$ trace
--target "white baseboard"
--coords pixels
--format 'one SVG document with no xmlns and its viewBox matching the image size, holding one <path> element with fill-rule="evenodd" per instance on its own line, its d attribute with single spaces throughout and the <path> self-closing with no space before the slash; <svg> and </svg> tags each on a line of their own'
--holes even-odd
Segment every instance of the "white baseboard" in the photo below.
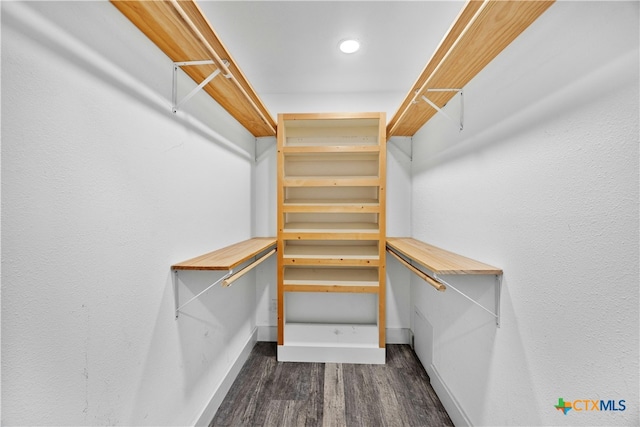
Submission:
<svg viewBox="0 0 640 427">
<path fill-rule="evenodd" d="M 326 345 L 318 346 L 288 345 L 286 346 L 277 346 L 278 361 L 292 362 L 331 363 L 364 364 L 385 364 L 385 348 L 373 347 L 369 348 L 365 347 L 328 346 Z"/>
<path fill-rule="evenodd" d="M 243 366 L 247 360 L 253 348 L 258 340 L 258 328 L 254 329 L 254 330 L 245 344 L 241 352 L 226 374 L 219 387 L 217 388 L 195 424 L 195 426 L 208 426 L 213 419 L 217 411 Z"/>
<path fill-rule="evenodd" d="M 434 390 L 442 403 L 453 423 L 456 427 L 465 426 L 470 426 L 472 425 L 468 417 L 454 396 L 443 381 L 434 365 L 430 365 L 429 367 L 425 367 L 430 378 L 430 382 Z"/>
<path fill-rule="evenodd" d="M 411 333 L 410 329 L 406 328 L 386 328 L 386 344 L 407 344 L 411 345 Z"/>
<path fill-rule="evenodd" d="M 262 342 L 277 342 L 277 326 L 262 326 L 257 326 L 257 341 Z"/>
<path fill-rule="evenodd" d="M 407 328 L 387 328 L 386 333 L 386 344 L 412 344 L 411 339 L 411 330 Z M 273 342 L 277 341 L 277 326 L 257 326 L 257 341 L 262 342 Z"/>
<path fill-rule="evenodd" d="M 414 330 L 409 332 L 410 340 L 412 336 L 414 350 L 424 368 L 429 376 L 431 385 L 445 408 L 455 426 L 471 426 L 470 420 L 453 394 L 443 380 L 433 362 L 433 337 L 434 333 L 432 325 L 422 311 L 415 305 L 412 321 Z"/>
</svg>

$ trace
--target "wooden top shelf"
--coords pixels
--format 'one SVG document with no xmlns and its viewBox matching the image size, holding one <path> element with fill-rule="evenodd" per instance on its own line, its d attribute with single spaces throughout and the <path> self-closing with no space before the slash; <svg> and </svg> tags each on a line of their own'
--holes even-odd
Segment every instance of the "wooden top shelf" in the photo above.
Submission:
<svg viewBox="0 0 640 427">
<path fill-rule="evenodd" d="M 553 4 L 553 0 L 547 1 L 517 1 L 486 0 L 482 1 L 468 1 L 434 54 L 408 93 L 397 112 L 391 119 L 387 127 L 387 139 L 393 136 L 413 136 L 437 111 L 420 99 L 427 89 L 450 88 L 462 88 L 542 14 L 546 10 Z M 457 92 L 436 92 L 429 94 L 428 98 L 442 108 Z"/>
<path fill-rule="evenodd" d="M 175 270 L 229 270 L 241 264 L 262 252 L 276 246 L 276 237 L 259 237 L 243 241 L 217 250 L 191 259 L 174 265 L 171 268 Z"/>
<path fill-rule="evenodd" d="M 398 253 L 403 255 L 415 261 L 430 270 L 436 274 L 476 274 L 499 275 L 504 272 L 500 269 L 492 266 L 445 250 L 411 238 L 388 237 L 386 240 L 387 247 Z"/>
<path fill-rule="evenodd" d="M 223 74 L 230 73 L 230 78 L 215 78 L 203 88 L 214 99 L 249 131 L 256 137 L 276 135 L 276 123 L 236 62 L 206 18 L 195 0 L 165 1 L 129 1 L 111 0 L 112 4 L 118 9 L 174 62 L 201 60 L 208 59 L 215 60 L 217 65 L 204 65 L 184 67 L 183 71 L 197 83 L 201 82 L 219 66 Z M 225 68 L 221 64 L 222 60 L 226 60 L 230 63 Z"/>
</svg>

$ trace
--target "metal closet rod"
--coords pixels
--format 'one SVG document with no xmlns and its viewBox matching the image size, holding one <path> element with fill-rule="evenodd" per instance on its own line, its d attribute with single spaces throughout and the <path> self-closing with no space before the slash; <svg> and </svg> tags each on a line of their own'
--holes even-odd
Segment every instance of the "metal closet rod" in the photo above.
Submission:
<svg viewBox="0 0 640 427">
<path fill-rule="evenodd" d="M 263 256 L 257 259 L 253 262 L 244 268 L 224 279 L 222 286 L 227 287 L 231 285 L 235 281 L 260 264 L 276 252 L 276 249 L 273 249 L 267 253 Z"/>
<path fill-rule="evenodd" d="M 406 267 L 437 290 L 443 292 L 446 290 L 446 286 L 438 281 L 438 280 L 430 276 L 418 269 L 408 262 L 403 258 L 392 250 L 387 247 L 386 250 L 391 254 Z"/>
</svg>

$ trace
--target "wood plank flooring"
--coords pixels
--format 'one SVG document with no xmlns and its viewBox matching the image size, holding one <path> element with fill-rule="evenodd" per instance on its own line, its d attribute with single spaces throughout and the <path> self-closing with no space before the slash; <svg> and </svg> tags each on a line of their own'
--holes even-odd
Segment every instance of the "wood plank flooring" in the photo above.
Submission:
<svg viewBox="0 0 640 427">
<path fill-rule="evenodd" d="M 350 426 L 453 426 L 450 418 L 430 385 L 428 376 L 409 345 L 387 345 L 386 365 L 371 365 L 276 362 L 276 343 L 258 342 L 209 426 L 320 426 L 327 427 Z"/>
</svg>

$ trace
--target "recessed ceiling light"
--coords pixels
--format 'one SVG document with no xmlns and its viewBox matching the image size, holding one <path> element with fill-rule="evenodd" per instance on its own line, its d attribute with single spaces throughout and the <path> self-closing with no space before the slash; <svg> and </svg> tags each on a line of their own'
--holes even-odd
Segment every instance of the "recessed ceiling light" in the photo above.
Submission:
<svg viewBox="0 0 640 427">
<path fill-rule="evenodd" d="M 347 39 L 340 42 L 339 47 L 342 52 L 348 54 L 354 53 L 359 50 L 360 46 L 360 42 L 358 40 L 354 39 Z"/>
</svg>

